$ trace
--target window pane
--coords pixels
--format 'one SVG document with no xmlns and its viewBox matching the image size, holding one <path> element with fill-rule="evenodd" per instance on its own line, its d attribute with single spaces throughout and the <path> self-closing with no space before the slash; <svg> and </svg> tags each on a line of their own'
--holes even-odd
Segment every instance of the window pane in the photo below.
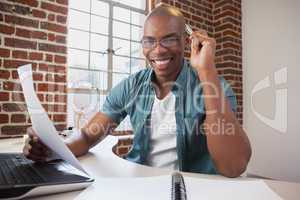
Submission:
<svg viewBox="0 0 300 200">
<path fill-rule="evenodd" d="M 130 73 L 130 58 L 118 56 L 113 56 L 113 71 L 115 72 Z"/>
<path fill-rule="evenodd" d="M 70 28 L 76 28 L 89 31 L 89 14 L 88 14 L 81 12 L 73 10 L 70 10 L 69 13 L 69 24 L 68 24 Z"/>
<path fill-rule="evenodd" d="M 69 68 L 68 75 L 68 87 L 75 88 L 81 87 L 82 88 L 90 88 L 91 86 L 96 87 L 100 89 L 105 90 L 107 89 L 107 76 L 108 78 L 107 72 L 92 71 L 84 70 Z"/>
<path fill-rule="evenodd" d="M 143 0 L 133 0 L 135 1 L 131 0 L 122 0 L 121 3 L 124 4 L 128 5 L 129 6 L 137 8 L 144 10 L 145 10 L 145 2 L 147 1 Z"/>
<path fill-rule="evenodd" d="M 120 81 L 121 81 L 129 76 L 128 74 L 123 74 L 113 73 L 112 82 L 114 88 Z"/>
<path fill-rule="evenodd" d="M 132 40 L 139 41 L 142 39 L 142 34 L 143 34 L 142 30 L 143 32 L 142 28 L 135 26 L 131 26 L 131 36 Z"/>
<path fill-rule="evenodd" d="M 126 39 L 130 39 L 130 26 L 131 25 L 127 24 L 121 22 L 113 21 L 113 36 L 115 36 Z"/>
<path fill-rule="evenodd" d="M 90 1 L 74 0 L 69 0 L 69 7 L 72 8 L 80 10 L 89 12 L 90 10 Z"/>
<path fill-rule="evenodd" d="M 95 34 L 91 34 L 91 50 L 101 52 L 106 52 L 108 48 L 108 37 L 106 36 L 99 35 Z"/>
<path fill-rule="evenodd" d="M 141 58 L 143 57 L 141 43 L 133 42 L 131 44 L 131 56 L 134 57 Z"/>
<path fill-rule="evenodd" d="M 88 51 L 77 50 L 75 49 L 68 48 L 68 66 L 84 68 L 88 68 Z"/>
<path fill-rule="evenodd" d="M 114 7 L 113 14 L 113 18 L 116 19 L 130 23 L 130 10 L 118 7 Z"/>
<path fill-rule="evenodd" d="M 92 0 L 92 7 L 91 11 L 93 14 L 100 15 L 106 17 L 110 16 L 109 15 L 109 8 L 108 3 L 102 2 L 98 0 Z M 82 1 L 85 2 L 87 1 Z M 78 1 L 80 1 L 78 0 L 76 0 Z M 83 0 L 80 0 L 81 1 Z"/>
<path fill-rule="evenodd" d="M 107 58 L 108 60 L 107 54 L 104 54 L 91 52 L 90 59 L 90 67 L 93 69 L 103 70 L 107 71 L 108 69 Z"/>
<path fill-rule="evenodd" d="M 136 72 L 146 68 L 145 65 L 145 60 L 143 59 L 138 59 L 132 58 L 131 61 L 131 72 L 132 74 Z"/>
<path fill-rule="evenodd" d="M 123 40 L 114 38 L 113 41 L 113 48 L 115 52 L 116 55 L 121 55 L 130 56 L 130 41 Z"/>
<path fill-rule="evenodd" d="M 102 90 L 107 90 L 107 86 L 108 74 L 107 72 L 91 71 L 91 79 L 94 87 L 98 88 Z"/>
<path fill-rule="evenodd" d="M 71 47 L 77 48 L 84 49 L 88 50 L 89 48 L 89 36 L 88 32 L 79 31 L 77 30 L 73 30 L 69 29 L 68 38 L 68 46 Z"/>
<path fill-rule="evenodd" d="M 108 35 L 108 19 L 105 18 L 92 15 L 91 18 L 91 31 L 93 32 L 100 33 Z"/>
<path fill-rule="evenodd" d="M 84 70 L 69 68 L 68 75 L 68 87 L 74 88 L 79 87 L 83 87 L 88 88 L 91 86 L 96 87 L 100 89 L 105 90 L 107 89 L 107 76 L 108 78 L 107 72 L 92 71 Z M 84 87 L 83 85 L 84 83 Z"/>
<path fill-rule="evenodd" d="M 91 112 L 96 111 L 98 108 L 98 102 L 97 102 L 99 98 L 97 92 L 94 90 L 89 90 L 88 93 L 84 92 L 81 93 L 79 92 L 72 95 L 73 98 L 69 100 L 71 101 L 69 105 L 68 103 L 68 106 L 71 106 L 75 112 L 83 112 L 84 116 L 85 116 Z"/>
<path fill-rule="evenodd" d="M 136 25 L 143 26 L 145 18 L 145 15 L 143 14 L 132 11 L 131 12 L 131 23 Z"/>
<path fill-rule="evenodd" d="M 68 87 L 70 88 L 74 88 L 79 87 L 81 81 L 82 82 L 87 82 L 91 84 L 91 82 L 89 78 L 89 71 L 85 70 L 84 70 L 69 68 L 68 71 Z"/>
</svg>

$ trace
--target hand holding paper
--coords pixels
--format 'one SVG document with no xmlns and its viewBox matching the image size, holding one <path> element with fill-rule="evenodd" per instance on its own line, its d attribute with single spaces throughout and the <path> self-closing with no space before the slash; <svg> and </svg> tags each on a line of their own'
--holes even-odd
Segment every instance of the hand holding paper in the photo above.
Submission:
<svg viewBox="0 0 300 200">
<path fill-rule="evenodd" d="M 27 107 L 29 113 L 33 128 L 35 132 L 41 141 L 58 156 L 62 159 L 66 161 L 79 170 L 86 174 L 88 173 L 84 170 L 79 162 L 63 141 L 59 136 L 57 131 L 55 127 L 42 106 L 34 90 L 32 76 L 32 68 L 30 64 L 19 67 L 18 70 L 19 78 L 21 83 Z"/>
</svg>

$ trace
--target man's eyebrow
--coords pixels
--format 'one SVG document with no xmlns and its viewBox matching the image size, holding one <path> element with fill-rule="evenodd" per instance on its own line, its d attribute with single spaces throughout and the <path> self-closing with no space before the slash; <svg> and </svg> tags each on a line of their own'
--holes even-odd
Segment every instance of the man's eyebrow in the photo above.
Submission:
<svg viewBox="0 0 300 200">
<path fill-rule="evenodd" d="M 178 36 L 178 34 L 176 33 L 171 33 L 169 34 L 168 34 L 162 37 L 162 39 L 165 38 L 176 36 Z"/>
<path fill-rule="evenodd" d="M 142 39 L 144 39 L 155 40 L 155 38 L 150 36 L 143 36 Z"/>
<path fill-rule="evenodd" d="M 172 33 L 168 34 L 162 37 L 162 39 L 174 36 L 178 36 L 178 34 L 176 33 Z M 142 40 L 143 39 L 155 40 L 155 37 L 149 36 L 143 36 Z"/>
</svg>

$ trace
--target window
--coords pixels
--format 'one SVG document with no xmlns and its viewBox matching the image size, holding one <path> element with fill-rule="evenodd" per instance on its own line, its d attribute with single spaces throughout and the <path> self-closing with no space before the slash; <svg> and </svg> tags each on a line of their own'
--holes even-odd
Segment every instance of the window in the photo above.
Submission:
<svg viewBox="0 0 300 200">
<path fill-rule="evenodd" d="M 85 1 L 69 0 L 68 43 L 68 88 L 74 88 L 83 87 L 92 88 L 98 92 L 101 97 L 97 97 L 100 101 L 97 107 L 98 111 L 103 103 L 103 100 L 110 90 L 123 79 L 145 67 L 145 60 L 141 52 L 140 40 L 142 36 L 142 26 L 144 22 L 145 14 L 145 0 L 138 0 L 134 1 L 130 0 L 115 1 L 107 0 L 87 0 Z M 68 109 L 68 113 L 73 113 L 74 109 Z"/>
</svg>

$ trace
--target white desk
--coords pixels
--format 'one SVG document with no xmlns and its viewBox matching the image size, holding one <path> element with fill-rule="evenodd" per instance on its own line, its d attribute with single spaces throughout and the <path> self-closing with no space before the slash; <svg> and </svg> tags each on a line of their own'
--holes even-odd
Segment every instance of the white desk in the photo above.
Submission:
<svg viewBox="0 0 300 200">
<path fill-rule="evenodd" d="M 91 194 L 95 195 L 95 191 L 97 191 L 96 182 L 103 177 L 140 177 L 164 175 L 169 175 L 173 172 L 170 170 L 149 167 L 133 163 L 120 158 L 113 153 L 111 149 L 117 142 L 117 138 L 113 136 L 108 136 L 106 139 L 92 149 L 90 151 L 87 155 L 79 158 L 79 159 L 83 166 L 91 175 L 95 180 L 95 184 L 91 185 L 87 190 L 91 191 Z M 300 200 L 300 183 L 294 183 L 278 181 L 268 180 L 263 181 L 275 192 L 284 199 L 289 200 Z M 0 140 L 0 152 L 21 152 L 23 145 L 23 141 L 22 137 L 17 139 L 8 139 Z M 39 197 L 36 199 L 49 200 L 54 200 L 61 199 L 68 200 L 74 199 L 83 191 L 74 191 L 76 192 L 71 192 L 54 195 L 51 195 L 43 197 Z M 214 180 L 220 179 L 224 180 L 229 179 L 218 175 L 210 175 L 191 173 L 184 173 L 185 176 L 199 177 Z M 239 180 L 249 180 L 249 178 L 244 177 L 240 177 Z M 102 194 L 99 194 L 99 199 L 101 199 L 100 196 Z"/>
</svg>

